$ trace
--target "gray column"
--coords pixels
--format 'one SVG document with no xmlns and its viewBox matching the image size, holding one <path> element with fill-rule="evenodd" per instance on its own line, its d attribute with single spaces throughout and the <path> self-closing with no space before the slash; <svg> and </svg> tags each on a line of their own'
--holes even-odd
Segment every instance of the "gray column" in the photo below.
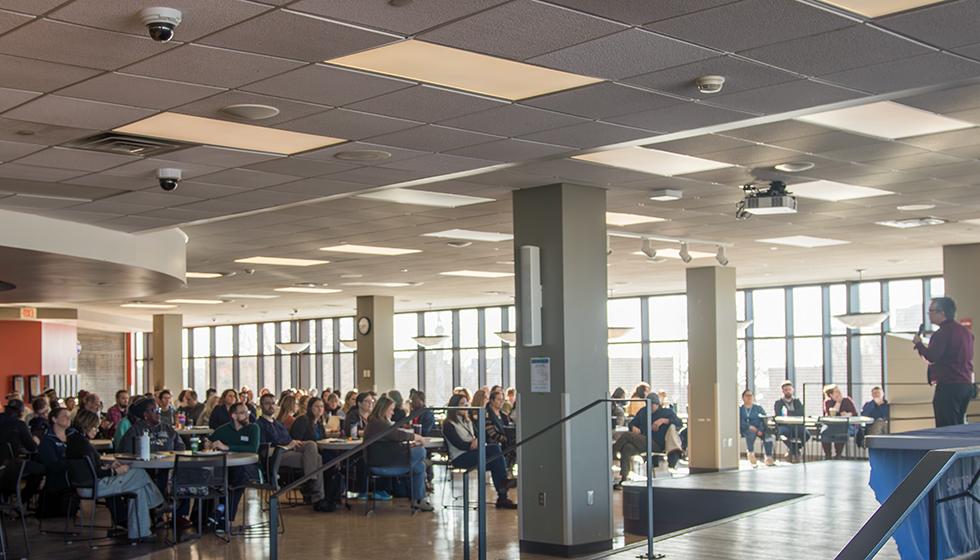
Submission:
<svg viewBox="0 0 980 560">
<path fill-rule="evenodd" d="M 394 350 L 393 346 L 394 312 L 393 296 L 357 296 L 357 314 L 355 318 L 355 331 L 358 344 L 356 354 L 356 386 L 361 391 L 374 391 L 381 393 L 394 388 Z M 370 322 L 370 329 L 366 334 L 362 334 L 360 327 L 363 318 Z"/>
<path fill-rule="evenodd" d="M 519 437 L 529 435 L 608 393 L 606 302 L 607 277 L 606 260 L 605 190 L 575 185 L 557 184 L 516 191 L 513 195 L 518 326 L 521 322 L 521 246 L 539 246 L 542 289 L 542 345 L 525 348 L 519 332 L 516 362 L 516 386 L 518 394 Z M 522 551 L 564 556 L 602 551 L 612 548 L 611 444 L 608 408 L 602 404 L 520 448 L 520 545 Z M 534 358 L 550 358 L 550 391 L 532 392 L 530 361 Z"/>
<path fill-rule="evenodd" d="M 689 392 L 689 420 L 688 424 L 690 472 L 711 472 L 738 468 L 738 423 L 737 406 L 741 390 L 737 385 L 737 338 L 735 269 L 713 266 L 687 269 Z"/>
<path fill-rule="evenodd" d="M 182 314 L 161 314 L 153 316 L 153 327 L 152 340 L 153 356 L 151 381 L 150 385 L 155 392 L 167 388 L 177 392 L 183 388 L 182 364 Z"/>
</svg>

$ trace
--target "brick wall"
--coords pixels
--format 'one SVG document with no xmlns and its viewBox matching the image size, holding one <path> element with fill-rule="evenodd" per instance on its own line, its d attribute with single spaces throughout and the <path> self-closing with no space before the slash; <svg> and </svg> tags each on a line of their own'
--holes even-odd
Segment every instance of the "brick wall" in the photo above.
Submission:
<svg viewBox="0 0 980 560">
<path fill-rule="evenodd" d="M 121 333 L 114 333 L 83 329 L 78 329 L 78 338 L 81 348 L 78 358 L 79 389 L 84 389 L 98 393 L 107 407 L 113 403 L 113 396 L 116 391 L 125 387 L 125 335 Z"/>
</svg>

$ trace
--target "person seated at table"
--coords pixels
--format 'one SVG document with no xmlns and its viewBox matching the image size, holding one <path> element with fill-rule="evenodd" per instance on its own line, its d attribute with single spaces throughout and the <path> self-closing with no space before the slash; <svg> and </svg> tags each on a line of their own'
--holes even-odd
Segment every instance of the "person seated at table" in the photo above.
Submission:
<svg viewBox="0 0 980 560">
<path fill-rule="evenodd" d="M 49 517 L 59 517 L 64 515 L 70 498 L 70 487 L 67 475 L 67 466 L 65 462 L 65 453 L 68 435 L 72 432 L 70 415 L 68 409 L 59 407 L 51 410 L 48 416 L 50 428 L 41 439 L 38 449 L 38 459 L 45 469 L 45 479 L 43 492 L 38 511 L 38 516 Z"/>
<path fill-rule="evenodd" d="M 505 393 L 505 402 L 502 409 L 508 416 L 512 416 L 512 411 L 516 406 L 516 389 L 513 387 L 508 387 Z"/>
<path fill-rule="evenodd" d="M 502 410 L 502 406 L 505 399 L 501 391 L 491 392 L 486 408 L 485 419 L 486 438 L 489 443 L 496 443 L 504 450 L 515 443 L 509 434 L 514 433 L 507 429 L 510 424 L 510 419 Z M 508 470 L 516 463 L 516 451 L 512 450 L 505 454 Z"/>
<path fill-rule="evenodd" d="M 661 406 L 665 408 L 669 408 L 677 412 L 676 403 L 671 402 L 669 398 L 668 393 L 663 389 L 659 389 L 657 393 L 659 398 L 661 402 Z"/>
<path fill-rule="evenodd" d="M 802 443 L 811 438 L 804 425 L 777 425 L 777 433 L 781 441 L 785 443 L 788 450 L 787 459 L 794 463 L 799 460 Z M 781 386 L 782 396 L 774 402 L 774 417 L 805 417 L 805 411 L 802 402 L 794 396 L 795 389 L 791 382 L 785 381 Z"/>
<path fill-rule="evenodd" d="M 39 397 L 32 400 L 32 413 L 26 420 L 29 429 L 32 435 L 40 439 L 49 429 L 48 415 L 50 412 L 49 400 L 44 397 Z"/>
<path fill-rule="evenodd" d="M 342 409 L 341 397 L 337 394 L 324 392 L 325 396 L 322 398 L 325 404 L 325 414 L 329 417 L 337 417 L 340 421 L 342 426 L 342 420 L 346 417 Z"/>
<path fill-rule="evenodd" d="M 221 406 L 220 396 L 212 395 L 205 400 L 203 409 L 198 421 L 198 425 L 203 426 L 209 426 L 210 419 L 211 415 L 215 408 Z"/>
<path fill-rule="evenodd" d="M 160 411 L 160 422 L 171 427 L 176 427 L 177 410 L 172 403 L 172 392 L 168 389 L 162 389 L 157 395 L 157 400 Z"/>
<path fill-rule="evenodd" d="M 21 420 L 24 412 L 24 402 L 14 399 L 8 401 L 0 417 L 0 444 L 9 444 L 9 450 L 13 453 L 13 457 L 7 457 L 8 452 L 5 448 L 0 455 L 0 459 L 5 460 L 31 455 L 37 452 L 40 438 L 32 435 L 26 423 Z M 24 473 L 26 484 L 22 497 L 24 502 L 28 502 L 39 489 L 45 469 L 43 465 L 32 460 L 27 460 Z M 14 491 L 17 474 L 14 469 L 7 468 L 0 475 L 0 491 L 7 496 Z"/>
<path fill-rule="evenodd" d="M 98 415 L 88 410 L 80 410 L 71 424 L 75 431 L 68 434 L 65 451 L 65 459 L 90 459 L 95 468 L 99 495 L 107 497 L 133 493 L 136 497 L 129 500 L 128 511 L 128 535 L 131 540 L 147 538 L 152 535 L 151 509 L 161 505 L 165 499 L 160 491 L 144 470 L 130 467 L 117 461 L 105 467 L 100 456 L 90 442 L 99 431 L 100 420 Z"/>
<path fill-rule="evenodd" d="M 399 390 L 392 390 L 387 393 L 388 398 L 392 400 L 395 406 L 392 418 L 392 422 L 396 423 L 407 417 L 407 412 L 405 408 L 404 398 Z"/>
<path fill-rule="evenodd" d="M 646 398 L 650 391 L 650 385 L 644 382 L 640 382 L 635 388 L 630 398 L 633 399 L 642 399 L 640 400 L 631 400 L 627 407 L 627 416 L 634 417 L 641 409 L 645 408 L 645 403 L 641 400 Z"/>
<path fill-rule="evenodd" d="M 285 395 L 280 398 L 278 406 L 278 411 L 276 415 L 276 420 L 283 424 L 287 430 L 291 428 L 297 417 L 298 408 L 297 399 L 292 395 Z"/>
<path fill-rule="evenodd" d="M 300 441 L 317 441 L 331 437 L 337 437 L 341 435 L 339 431 L 332 432 L 328 431 L 325 413 L 325 407 L 323 401 L 318 397 L 313 397 L 307 400 L 307 408 L 304 414 L 296 418 L 290 429 L 290 434 L 292 438 Z"/>
<path fill-rule="evenodd" d="M 613 428 L 626 425 L 626 411 L 624 406 L 626 403 L 622 400 L 626 398 L 625 390 L 621 387 L 616 387 L 610 397 L 611 401 L 611 419 Z"/>
<path fill-rule="evenodd" d="M 356 398 L 359 392 L 351 390 L 344 395 L 343 402 L 342 411 L 346 414 L 344 415 L 350 414 L 350 410 L 356 408 Z"/>
<path fill-rule="evenodd" d="M 212 387 L 213 388 L 208 388 L 205 393 L 205 401 L 206 401 L 213 396 L 217 396 L 217 391 L 216 389 Z"/>
<path fill-rule="evenodd" d="M 871 399 L 864 404 L 861 412 L 861 416 L 872 418 L 875 422 L 859 430 L 858 436 L 860 445 L 863 445 L 863 437 L 869 435 L 871 436 L 884 434 L 887 430 L 887 425 L 889 418 L 889 403 L 884 397 L 882 387 L 876 386 L 871 389 Z"/>
<path fill-rule="evenodd" d="M 841 459 L 844 448 L 849 437 L 856 435 L 858 425 L 832 424 L 824 424 L 821 434 L 821 443 L 826 459 L 831 459 L 831 444 L 833 444 L 835 459 Z M 823 405 L 823 412 L 824 416 L 852 417 L 857 415 L 856 405 L 850 397 L 844 396 L 839 387 L 835 384 L 824 386 L 824 394 L 827 398 Z"/>
<path fill-rule="evenodd" d="M 370 447 L 372 467 L 404 466 L 404 451 L 400 445 L 392 446 L 387 442 L 411 442 L 408 461 L 411 473 L 412 495 L 414 499 L 413 507 L 421 511 L 430 512 L 435 510 L 426 495 L 425 459 L 426 455 L 422 436 L 402 429 L 396 429 L 387 433 Z M 388 397 L 383 395 L 378 400 L 369 416 L 364 431 L 364 439 L 374 438 L 394 425 L 393 418 L 396 403 Z"/>
<path fill-rule="evenodd" d="M 227 423 L 231 422 L 231 417 L 230 410 L 233 405 L 239 402 L 239 398 L 237 392 L 233 389 L 227 389 L 221 393 L 219 404 L 215 406 L 211 413 L 208 426 L 213 430 Z"/>
<path fill-rule="evenodd" d="M 119 445 L 116 449 L 118 452 L 135 454 L 139 452 L 139 440 L 143 434 L 148 434 L 150 442 L 150 451 L 154 453 L 165 451 L 180 451 L 185 450 L 185 445 L 182 439 L 173 427 L 162 422 L 160 410 L 152 399 L 144 399 L 129 407 L 132 409 L 132 417 L 136 419 L 131 427 L 121 439 Z"/>
<path fill-rule="evenodd" d="M 319 469 L 324 464 L 315 441 L 303 441 L 293 438 L 286 427 L 276 417 L 276 398 L 271 394 L 266 394 L 259 399 L 261 415 L 257 423 L 260 429 L 261 443 L 284 448 L 281 464 L 286 467 L 302 469 L 304 476 Z M 325 499 L 323 473 L 319 473 L 302 488 L 305 500 L 311 503 L 315 511 L 324 512 L 334 511 L 336 506 L 333 499 Z M 277 473 L 268 473 L 270 477 Z"/>
<path fill-rule="evenodd" d="M 242 386 L 239 392 L 239 398 L 247 407 L 251 415 L 251 421 L 255 421 L 259 412 L 254 402 L 254 392 L 247 386 Z"/>
<path fill-rule="evenodd" d="M 416 411 L 423 410 L 423 412 L 412 421 L 413 426 L 418 426 L 417 432 L 424 436 L 428 437 L 435 426 L 435 417 L 433 412 L 427 408 L 426 401 L 426 396 L 424 392 L 415 390 L 410 399 L 410 404 L 411 414 L 415 414 Z"/>
<path fill-rule="evenodd" d="M 132 412 L 134 406 L 147 400 L 146 397 L 140 396 L 135 396 L 127 409 L 127 414 L 117 425 L 112 438 L 112 443 L 113 449 L 119 450 L 123 436 L 131 429 L 133 423 L 140 419 L 134 416 Z"/>
<path fill-rule="evenodd" d="M 205 441 L 205 450 L 214 450 L 257 454 L 261 441 L 260 429 L 258 425 L 250 422 L 250 412 L 243 402 L 234 402 L 229 408 L 231 421 L 218 427 Z M 260 473 L 257 464 L 229 467 L 228 472 L 228 483 L 230 487 L 242 487 L 250 481 L 260 480 Z M 230 492 L 230 501 L 226 508 L 229 522 L 235 519 L 238 506 L 245 490 L 241 488 Z M 224 519 L 216 519 L 216 527 L 223 527 Z"/>
<path fill-rule="evenodd" d="M 193 390 L 185 390 L 182 404 L 177 412 L 184 414 L 188 426 L 198 425 L 205 406 L 204 404 L 199 402 L 197 393 Z"/>
<path fill-rule="evenodd" d="M 64 399 L 64 408 L 68 411 L 71 418 L 73 418 L 78 409 L 76 397 L 70 396 Z"/>
<path fill-rule="evenodd" d="M 772 456 L 773 452 L 773 441 L 771 436 L 767 436 L 766 414 L 763 408 L 754 402 L 754 394 L 746 388 L 741 395 L 742 404 L 739 408 L 740 428 L 740 434 L 746 440 L 747 458 L 753 467 L 757 467 L 757 460 L 754 445 L 757 439 L 761 440 L 765 456 L 765 464 L 772 467 L 774 463 Z"/>
<path fill-rule="evenodd" d="M 443 435 L 452 466 L 456 468 L 469 469 L 476 467 L 479 461 L 478 452 L 479 442 L 476 429 L 466 410 L 449 410 L 443 425 Z M 498 444 L 488 443 L 485 448 L 486 469 L 490 471 L 494 486 L 497 493 L 496 507 L 500 509 L 516 509 L 517 505 L 508 498 L 508 489 L 516 486 L 516 481 L 508 481 L 505 459 Z M 457 393 L 450 398 L 448 407 L 468 407 L 470 403 L 465 394 Z"/>
<path fill-rule="evenodd" d="M 375 404 L 375 397 L 368 391 L 357 394 L 355 402 L 357 404 L 346 414 L 343 425 L 343 434 L 349 437 L 355 438 L 361 436 L 367 423 L 367 420 Z"/>
<path fill-rule="evenodd" d="M 666 453 L 669 468 L 674 469 L 682 454 L 682 446 L 679 436 L 679 429 L 684 425 L 673 410 L 660 407 L 659 395 L 652 393 L 647 397 L 651 408 L 644 407 L 638 411 L 629 424 L 630 431 L 621 435 L 613 445 L 613 455 L 620 454 L 620 480 L 614 485 L 614 489 L 619 488 L 629 475 L 633 456 L 645 454 L 647 446 L 647 423 L 650 422 L 652 439 L 651 446 L 652 451 L 658 453 Z"/>
</svg>

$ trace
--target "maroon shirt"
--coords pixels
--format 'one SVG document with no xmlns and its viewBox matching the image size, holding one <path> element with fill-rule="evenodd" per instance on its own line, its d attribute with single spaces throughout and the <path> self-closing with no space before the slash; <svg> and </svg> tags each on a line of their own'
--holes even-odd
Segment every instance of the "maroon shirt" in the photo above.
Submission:
<svg viewBox="0 0 980 560">
<path fill-rule="evenodd" d="M 855 404 L 851 397 L 843 397 L 837 414 L 840 415 L 843 413 L 851 413 L 851 415 L 856 416 L 858 412 Z M 824 415 L 829 415 L 829 410 L 837 403 L 832 399 L 828 399 L 824 401 L 823 410 Z"/>
<path fill-rule="evenodd" d="M 954 320 L 947 320 L 941 324 L 939 328 L 930 338 L 928 347 L 919 342 L 915 347 L 919 354 L 929 362 L 928 373 L 928 381 L 943 384 L 973 384 L 973 373 L 974 337 L 970 330 Z"/>
</svg>

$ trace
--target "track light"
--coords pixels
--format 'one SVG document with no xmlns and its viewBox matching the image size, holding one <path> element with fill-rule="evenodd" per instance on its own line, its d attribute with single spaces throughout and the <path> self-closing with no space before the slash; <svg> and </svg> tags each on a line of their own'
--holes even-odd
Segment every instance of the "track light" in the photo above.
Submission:
<svg viewBox="0 0 980 560">
<path fill-rule="evenodd" d="M 687 243 L 680 243 L 679 255 L 680 259 L 685 263 L 691 263 L 692 257 L 689 251 Z"/>
<path fill-rule="evenodd" d="M 724 246 L 719 245 L 717 249 L 716 259 L 721 266 L 726 266 L 729 264 L 729 260 L 726 254 L 726 250 Z"/>
<path fill-rule="evenodd" d="M 643 239 L 641 250 L 650 260 L 655 259 L 657 255 L 657 251 L 652 245 L 652 240 L 648 239 Z"/>
</svg>

